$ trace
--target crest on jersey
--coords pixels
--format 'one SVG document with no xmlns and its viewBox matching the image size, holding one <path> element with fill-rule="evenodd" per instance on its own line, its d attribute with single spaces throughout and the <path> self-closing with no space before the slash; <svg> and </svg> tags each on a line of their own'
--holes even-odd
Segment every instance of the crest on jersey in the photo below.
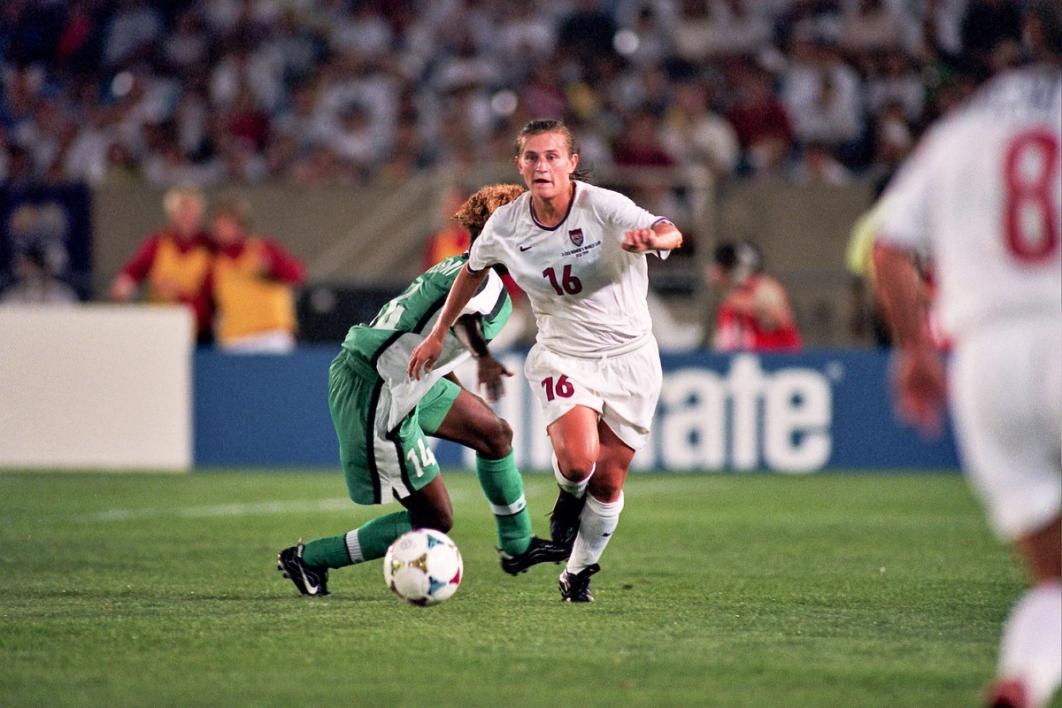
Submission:
<svg viewBox="0 0 1062 708">
<path fill-rule="evenodd" d="M 575 246 L 582 246 L 584 239 L 583 233 L 581 229 L 574 229 L 569 231 L 569 237 L 572 242 Z"/>
</svg>

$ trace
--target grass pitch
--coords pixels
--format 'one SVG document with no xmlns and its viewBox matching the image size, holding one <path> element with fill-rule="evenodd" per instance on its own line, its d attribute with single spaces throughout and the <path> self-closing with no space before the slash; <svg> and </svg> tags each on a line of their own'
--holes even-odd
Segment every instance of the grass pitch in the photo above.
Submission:
<svg viewBox="0 0 1062 708">
<path fill-rule="evenodd" d="M 385 590 L 379 561 L 333 572 L 330 598 L 304 599 L 274 569 L 276 551 L 298 539 L 342 533 L 379 512 L 347 502 L 339 473 L 225 473 L 179 476 L 76 474 L 0 475 L 0 705 L 61 705 L 657 706 L 664 705 L 756 706 L 975 705 L 994 665 L 1000 624 L 1024 585 L 1018 565 L 989 535 L 977 505 L 959 476 L 704 476 L 635 474 L 628 483 L 624 518 L 592 584 L 598 601 L 586 607 L 562 604 L 556 589 L 557 566 L 540 566 L 515 579 L 500 572 L 494 551 L 493 520 L 471 473 L 447 473 L 457 520 L 452 535 L 464 554 L 466 576 L 454 599 L 426 610 L 402 604 Z M 531 475 L 526 486 L 536 529 L 544 535 L 555 491 L 551 476 Z"/>
</svg>

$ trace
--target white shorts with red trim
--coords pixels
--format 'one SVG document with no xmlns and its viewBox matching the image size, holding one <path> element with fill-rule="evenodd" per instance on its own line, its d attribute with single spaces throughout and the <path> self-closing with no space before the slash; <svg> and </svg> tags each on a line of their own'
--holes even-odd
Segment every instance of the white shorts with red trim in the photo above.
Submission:
<svg viewBox="0 0 1062 708">
<path fill-rule="evenodd" d="M 620 354 L 586 358 L 563 355 L 537 344 L 531 348 L 525 363 L 525 376 L 540 407 L 543 411 L 547 426 L 579 404 L 597 411 L 608 426 L 625 444 L 637 451 L 647 444 L 662 384 L 662 372 L 657 341 L 650 335 L 636 348 Z"/>
</svg>

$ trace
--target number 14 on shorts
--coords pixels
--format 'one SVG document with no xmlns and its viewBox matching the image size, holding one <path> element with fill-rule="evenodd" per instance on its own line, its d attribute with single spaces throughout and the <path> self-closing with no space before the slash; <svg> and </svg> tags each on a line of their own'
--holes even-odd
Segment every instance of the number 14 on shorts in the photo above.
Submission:
<svg viewBox="0 0 1062 708">
<path fill-rule="evenodd" d="M 410 449 L 406 454 L 406 458 L 410 461 L 414 468 L 416 477 L 419 478 L 423 476 L 424 472 L 424 468 L 436 464 L 436 459 L 433 452 L 425 443 L 424 439 L 418 439 L 417 444 L 419 451 L 414 449 Z"/>
<path fill-rule="evenodd" d="M 554 377 L 546 377 L 541 383 L 545 390 L 547 401 L 552 401 L 556 398 L 570 398 L 574 393 L 574 386 L 566 375 L 560 375 L 554 382 Z"/>
</svg>

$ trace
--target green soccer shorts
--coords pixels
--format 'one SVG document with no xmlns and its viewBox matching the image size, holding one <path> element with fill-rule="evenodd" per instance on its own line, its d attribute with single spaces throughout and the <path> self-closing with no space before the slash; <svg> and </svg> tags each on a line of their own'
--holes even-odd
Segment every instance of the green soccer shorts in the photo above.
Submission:
<svg viewBox="0 0 1062 708">
<path fill-rule="evenodd" d="M 405 497 L 423 488 L 439 474 L 439 468 L 426 436 L 438 429 L 460 392 L 460 387 L 444 378 L 434 385 L 416 408 L 405 417 L 395 430 L 386 431 L 389 398 L 383 381 L 366 362 L 345 351 L 334 359 L 329 370 L 329 409 L 339 442 L 341 463 L 351 499 L 358 504 L 380 504 Z"/>
</svg>

